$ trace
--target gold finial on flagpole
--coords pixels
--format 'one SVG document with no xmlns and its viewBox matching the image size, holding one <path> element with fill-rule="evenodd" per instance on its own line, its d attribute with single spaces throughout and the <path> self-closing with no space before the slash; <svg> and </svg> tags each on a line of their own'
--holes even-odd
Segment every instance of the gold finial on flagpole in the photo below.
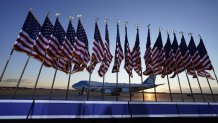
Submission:
<svg viewBox="0 0 218 123">
<path fill-rule="evenodd" d="M 77 16 L 79 20 L 81 19 L 82 15 L 80 14 L 77 15 Z"/>
<path fill-rule="evenodd" d="M 185 32 L 181 31 L 178 33 L 184 35 L 184 33 Z"/>
<path fill-rule="evenodd" d="M 73 16 L 69 16 L 70 21 L 71 21 L 75 18 Z"/>
<path fill-rule="evenodd" d="M 151 24 L 149 24 L 148 23 L 147 28 L 150 29 Z"/>
<path fill-rule="evenodd" d="M 201 35 L 199 33 L 198 35 L 200 38 L 201 40 Z"/>
<path fill-rule="evenodd" d="M 192 36 L 193 33 L 188 33 L 188 35 Z"/>
<path fill-rule="evenodd" d="M 169 36 L 170 31 L 168 30 L 166 30 L 166 31 Z"/>
<path fill-rule="evenodd" d="M 128 24 L 128 21 L 125 21 L 124 24 L 126 28 Z"/>
<path fill-rule="evenodd" d="M 47 16 L 49 16 L 49 14 L 53 13 L 51 12 L 53 11 L 48 11 Z"/>
<path fill-rule="evenodd" d="M 117 19 L 117 25 L 121 22 L 120 19 Z"/>
<path fill-rule="evenodd" d="M 107 25 L 109 20 L 108 21 L 107 17 L 104 21 Z"/>
<path fill-rule="evenodd" d="M 30 7 L 29 10 L 31 13 L 33 9 L 33 7 Z"/>
<path fill-rule="evenodd" d="M 95 20 L 96 24 L 99 20 L 99 18 L 96 18 Z"/>
<path fill-rule="evenodd" d="M 139 24 L 136 24 L 137 31 L 139 28 Z"/>
<path fill-rule="evenodd" d="M 57 12 L 56 15 L 57 18 L 60 19 L 60 14 L 61 16 L 60 12 Z"/>
<path fill-rule="evenodd" d="M 163 27 L 159 27 L 159 32 L 161 32 L 162 28 Z"/>
</svg>

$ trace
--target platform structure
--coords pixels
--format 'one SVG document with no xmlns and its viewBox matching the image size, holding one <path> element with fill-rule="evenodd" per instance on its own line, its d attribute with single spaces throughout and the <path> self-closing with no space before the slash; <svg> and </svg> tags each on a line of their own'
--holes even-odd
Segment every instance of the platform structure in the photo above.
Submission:
<svg viewBox="0 0 218 123">
<path fill-rule="evenodd" d="M 58 100 L 0 100 L 0 119 L 27 119 L 25 118 L 32 119 L 58 119 L 81 118 L 133 118 L 154 117 L 218 117 L 218 103 L 200 102 L 142 102 L 120 101 L 80 101 Z"/>
</svg>

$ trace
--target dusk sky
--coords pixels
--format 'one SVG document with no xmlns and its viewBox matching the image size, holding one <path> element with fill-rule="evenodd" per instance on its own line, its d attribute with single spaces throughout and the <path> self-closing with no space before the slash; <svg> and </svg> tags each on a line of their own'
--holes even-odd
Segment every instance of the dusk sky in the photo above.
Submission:
<svg viewBox="0 0 218 123">
<path fill-rule="evenodd" d="M 167 35 L 166 30 L 176 30 L 177 39 L 180 44 L 181 38 L 180 31 L 184 32 L 186 43 L 189 43 L 190 37 L 188 33 L 192 32 L 196 44 L 198 44 L 200 40 L 198 34 L 202 36 L 210 58 L 216 72 L 218 73 L 218 15 L 218 0 L 137 0 L 18 0 L 2 0 L 0 6 L 0 13 L 1 17 L 0 24 L 0 71 L 1 73 L 10 52 L 27 15 L 29 8 L 33 8 L 33 13 L 39 21 L 42 24 L 49 11 L 51 12 L 49 16 L 53 24 L 55 20 L 55 12 L 61 12 L 60 21 L 66 32 L 70 16 L 76 17 L 73 21 L 74 28 L 76 29 L 78 20 L 76 15 L 82 14 L 81 20 L 87 34 L 89 42 L 89 50 L 91 55 L 92 51 L 94 33 L 95 19 L 99 17 L 99 27 L 103 40 L 105 35 L 105 25 L 104 21 L 107 17 L 109 20 L 109 33 L 111 46 L 110 47 L 112 54 L 114 55 L 116 36 L 116 20 L 121 19 L 120 28 L 120 33 L 122 48 L 124 45 L 124 40 L 125 36 L 124 29 L 124 21 L 128 21 L 128 37 L 131 49 L 133 48 L 136 36 L 136 24 L 139 24 L 139 31 L 142 63 L 143 71 L 145 70 L 145 66 L 143 57 L 145 52 L 147 37 L 147 25 L 151 23 L 151 42 L 152 48 L 158 35 L 158 28 L 162 26 L 162 35 L 163 43 L 165 44 Z M 0 86 L 15 86 L 27 59 L 27 55 L 19 52 L 14 52 L 3 79 L 3 82 L 0 82 Z M 24 75 L 20 86 L 31 87 L 34 85 L 41 63 L 31 58 Z M 55 69 L 43 67 L 38 87 L 50 88 Z M 54 87 L 59 88 L 66 89 L 67 83 L 68 75 L 60 71 L 58 71 Z M 71 75 L 71 85 L 81 80 L 88 80 L 89 76 L 88 72 L 85 69 L 84 71 Z M 122 82 L 128 83 L 128 75 L 124 69 L 124 61 L 122 61 L 119 74 L 119 83 Z M 156 82 L 157 84 L 166 83 L 166 84 L 157 88 L 157 91 L 163 91 L 168 92 L 167 79 L 158 76 Z M 111 66 L 105 77 L 105 82 L 116 82 L 116 74 L 111 72 L 114 61 Z M 187 92 L 189 87 L 184 72 L 179 74 L 182 85 L 182 89 Z M 177 78 L 171 79 L 170 80 L 173 92 L 178 92 L 179 88 Z M 96 80 L 101 82 L 102 78 L 98 76 L 97 70 L 99 69 L 99 65 L 97 65 L 92 75 L 92 81 Z M 203 92 L 209 92 L 207 82 L 205 78 L 200 78 L 200 81 L 203 87 Z M 132 83 L 141 83 L 141 79 L 134 71 L 133 74 L 134 78 L 131 79 Z M 199 92 L 197 80 L 189 76 L 192 84 L 196 88 L 193 92 Z M 218 83 L 214 80 L 209 80 L 214 90 L 218 90 Z M 173 34 L 170 33 L 171 43 L 173 40 Z M 212 70 L 210 74 L 214 77 Z M 147 75 L 142 77 L 146 79 Z"/>
</svg>

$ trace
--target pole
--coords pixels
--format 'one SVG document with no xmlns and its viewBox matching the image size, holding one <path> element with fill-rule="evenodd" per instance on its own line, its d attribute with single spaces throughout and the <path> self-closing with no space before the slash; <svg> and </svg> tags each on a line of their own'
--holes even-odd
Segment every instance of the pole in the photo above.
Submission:
<svg viewBox="0 0 218 123">
<path fill-rule="evenodd" d="M 129 76 L 129 91 L 130 101 L 132 101 L 132 97 L 131 88 L 131 83 L 130 74 Z"/>
<path fill-rule="evenodd" d="M 105 92 L 104 88 L 105 76 L 104 74 L 103 76 L 103 82 L 102 95 L 102 101 L 104 101 L 104 90 Z"/>
<path fill-rule="evenodd" d="M 154 90 L 155 102 L 157 102 L 157 96 L 156 87 L 154 85 Z M 153 78 L 154 76 L 154 71 L 152 69 L 153 73 Z M 155 81 L 155 80 L 154 79 L 154 81 Z M 154 84 L 155 84 L 155 83 L 154 82 Z"/>
<path fill-rule="evenodd" d="M 167 77 L 168 85 L 169 89 L 171 102 L 173 102 L 172 94 L 170 84 L 168 74 Z M 167 70 L 166 68 L 165 73 Z"/>
<path fill-rule="evenodd" d="M 44 56 L 43 61 L 40 67 L 39 73 L 38 73 L 36 81 L 34 87 L 33 93 L 31 97 L 31 98 L 33 101 L 27 115 L 26 119 L 28 119 L 34 105 L 35 101 L 34 96 L 35 98 L 35 93 L 38 82 L 40 75 L 42 70 L 45 57 Z M 46 56 L 46 55 L 45 54 L 45 56 Z"/>
<path fill-rule="evenodd" d="M 70 67 L 70 71 L 68 81 L 67 89 L 66 94 L 66 98 L 64 99 L 68 100 L 69 88 L 71 76 L 71 74 L 72 64 Z"/>
<path fill-rule="evenodd" d="M 19 86 L 23 76 L 24 72 L 26 69 L 28 63 L 30 59 L 30 55 L 32 54 L 32 51 L 28 57 L 23 69 L 18 81 L 18 82 L 14 91 L 12 99 L 13 98 L 14 99 Z"/>
<path fill-rule="evenodd" d="M 116 74 L 116 101 L 118 101 L 118 71 Z"/>
<path fill-rule="evenodd" d="M 193 64 L 192 63 L 192 67 L 194 70 L 197 80 L 200 90 L 201 94 L 202 97 L 204 102 L 205 102 L 205 100 L 201 86 L 199 80 L 198 76 L 194 67 L 193 68 Z"/>
<path fill-rule="evenodd" d="M 180 78 L 179 78 L 177 65 L 176 63 L 176 73 L 178 80 L 180 91 L 181 96 L 182 100 L 183 103 L 184 101 L 183 94 L 181 86 Z"/>
<path fill-rule="evenodd" d="M 89 100 L 90 87 L 91 85 L 90 84 L 91 78 L 91 74 L 90 72 L 89 77 L 88 87 L 87 96 L 87 100 Z"/>
<path fill-rule="evenodd" d="M 182 102 L 184 102 L 183 93 L 182 91 L 180 79 L 178 74 L 177 72 L 178 84 L 179 82 L 180 93 L 182 100 Z"/>
<path fill-rule="evenodd" d="M 213 67 L 213 72 L 215 76 L 217 83 L 218 85 L 218 80 L 214 69 Z"/>
<path fill-rule="evenodd" d="M 205 72 L 205 77 L 209 86 L 212 96 L 214 102 L 216 102 L 215 99 L 214 94 L 212 90 L 211 86 L 207 77 L 206 78 L 206 74 Z M 203 69 L 204 71 L 206 70 L 204 69 Z"/>
<path fill-rule="evenodd" d="M 55 72 L 52 83 L 49 95 L 49 100 L 50 100 L 53 92 L 53 88 L 56 77 L 57 72 L 57 68 L 56 66 Z M 58 59 L 58 61 L 59 61 L 59 60 Z"/>
<path fill-rule="evenodd" d="M 143 102 L 146 100 L 144 99 L 144 89 L 142 90 Z M 141 82 L 143 84 L 143 75 L 141 74 Z M 141 72 L 142 73 L 142 72 Z"/>
<path fill-rule="evenodd" d="M 0 78 L 0 83 L 2 80 L 3 76 L 5 72 L 9 62 L 14 51 L 14 48 L 13 48 L 10 53 L 7 60 L 3 70 Z"/>
<path fill-rule="evenodd" d="M 188 75 L 186 69 L 185 71 L 188 82 L 190 90 L 192 96 L 191 96 L 193 100 L 194 103 L 195 101 L 195 100 L 192 89 Z"/>
</svg>

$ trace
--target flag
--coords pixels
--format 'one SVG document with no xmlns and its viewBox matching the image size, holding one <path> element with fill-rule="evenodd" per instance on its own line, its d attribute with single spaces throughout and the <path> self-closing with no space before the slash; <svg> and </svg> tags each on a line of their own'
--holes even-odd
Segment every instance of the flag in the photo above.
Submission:
<svg viewBox="0 0 218 123">
<path fill-rule="evenodd" d="M 72 24 L 72 20 L 70 19 L 67 30 L 66 35 L 64 39 L 64 41 L 62 47 L 62 55 L 61 53 L 62 57 L 63 57 L 69 60 L 70 62 L 73 58 L 72 53 L 73 55 L 74 46 L 76 34 Z"/>
<path fill-rule="evenodd" d="M 153 75 L 162 74 L 163 70 L 164 58 L 164 51 L 163 47 L 162 40 L 161 32 L 160 31 L 157 39 L 153 47 L 152 51 L 152 55 L 151 62 L 146 69 L 143 74 L 146 75 Z"/>
<path fill-rule="evenodd" d="M 114 65 L 112 69 L 112 73 L 119 72 L 120 65 L 122 61 L 124 58 L 123 50 L 121 46 L 120 39 L 119 30 L 119 26 L 117 23 L 117 32 L 116 41 L 116 45 L 114 59 Z"/>
<path fill-rule="evenodd" d="M 206 71 L 200 68 L 203 68 L 203 66 L 201 62 L 201 58 L 199 54 L 193 38 L 191 35 L 191 37 L 188 48 L 191 56 L 192 62 L 192 67 L 188 70 L 188 74 L 193 75 L 193 77 L 194 77 L 198 76 L 196 75 L 196 71 L 198 75 L 202 77 L 206 77 L 210 79 L 213 79 L 210 74 Z"/>
<path fill-rule="evenodd" d="M 125 43 L 124 47 L 125 61 L 124 67 L 127 72 L 129 75 L 129 76 L 133 77 L 132 72 L 132 68 L 133 70 L 132 65 L 132 55 L 130 50 L 129 45 L 127 34 L 127 28 L 125 25 Z"/>
<path fill-rule="evenodd" d="M 191 61 L 191 57 L 187 46 L 183 33 L 182 35 L 181 42 L 179 47 L 181 52 L 182 60 L 184 68 L 187 69 L 191 68 L 192 62 Z M 180 71 L 177 72 L 180 73 Z"/>
<path fill-rule="evenodd" d="M 72 61 L 76 64 L 75 65 L 73 69 L 73 73 L 74 72 L 82 71 L 85 67 L 86 68 L 89 61 L 90 61 L 90 57 L 88 49 L 88 40 L 87 36 L 80 19 L 78 21 L 76 37 L 76 41 L 74 47 L 73 57 Z"/>
<path fill-rule="evenodd" d="M 104 44 L 101 37 L 100 32 L 96 21 L 95 26 L 94 38 L 93 47 L 93 51 L 91 59 L 91 62 L 87 69 L 87 71 L 91 74 L 93 71 L 97 63 L 99 63 L 103 60 L 104 54 Z"/>
<path fill-rule="evenodd" d="M 36 18 L 32 13 L 33 12 L 29 11 L 25 21 L 16 41 L 14 45 L 14 49 L 20 52 L 23 52 L 27 54 L 28 55 L 30 55 L 31 54 L 32 50 L 33 44 L 34 46 L 34 41 L 36 40 L 39 33 L 41 27 L 39 22 L 38 22 Z M 32 53 L 32 54 L 36 54 L 34 53 Z"/>
<path fill-rule="evenodd" d="M 61 49 L 63 41 L 64 43 L 65 32 L 62 26 L 59 21 L 59 19 L 57 16 L 53 30 L 53 32 L 50 38 L 49 43 L 48 49 L 47 52 L 49 56 L 53 58 L 54 62 L 54 66 L 56 66 L 55 68 L 60 70 L 66 73 L 69 72 L 69 63 L 67 59 L 61 57 L 62 49 Z"/>
<path fill-rule="evenodd" d="M 165 58 L 164 62 L 165 61 L 163 68 L 163 72 L 161 77 L 165 77 L 165 75 L 171 74 L 173 72 L 172 67 L 172 65 L 173 67 L 175 62 L 174 55 L 174 54 L 170 40 L 169 34 L 167 34 L 167 41 L 164 47 L 164 50 L 165 54 L 164 52 Z"/>
<path fill-rule="evenodd" d="M 105 33 L 105 41 L 106 39 L 105 46 L 104 57 L 102 62 L 101 63 L 100 67 L 98 71 L 99 76 L 102 77 L 104 74 L 105 76 L 105 74 L 108 70 L 110 66 L 110 64 L 112 61 L 113 56 L 112 55 L 110 51 L 110 44 L 109 37 L 108 26 L 106 22 Z"/>
<path fill-rule="evenodd" d="M 132 51 L 132 62 L 133 68 L 138 75 L 141 76 L 142 74 L 141 60 L 140 53 L 140 49 L 139 34 L 139 30 L 137 27 L 137 31 L 135 44 Z"/>
<path fill-rule="evenodd" d="M 174 72 L 174 74 L 170 77 L 173 78 L 177 75 L 175 74 L 178 74 L 184 71 L 185 69 L 184 65 L 185 67 L 185 65 L 182 59 L 182 55 L 180 49 L 180 48 L 177 41 L 176 35 L 174 32 L 174 39 L 172 45 L 172 50 L 173 48 L 175 63 L 173 67 L 172 65 L 172 68 Z M 181 40 L 184 40 L 184 36 L 183 39 Z"/>
<path fill-rule="evenodd" d="M 47 49 L 49 44 L 49 40 L 53 30 L 53 26 L 48 16 L 48 14 L 45 19 L 41 29 L 39 33 L 38 37 L 35 42 L 33 48 L 37 55 L 36 59 L 40 61 L 41 63 L 42 61 L 44 65 L 48 67 L 53 67 L 53 60 L 50 56 L 46 55 Z"/>
<path fill-rule="evenodd" d="M 147 41 L 146 46 L 146 50 L 144 55 L 145 65 L 147 66 L 151 61 L 151 55 L 152 53 L 151 48 L 151 44 L 150 33 L 150 29 L 148 29 Z"/>
<path fill-rule="evenodd" d="M 202 66 L 204 69 L 205 70 L 212 70 L 213 68 L 213 67 L 209 58 L 209 55 L 208 57 L 207 51 L 203 42 L 202 38 L 200 38 L 200 41 L 197 47 L 197 49 L 199 53 L 201 60 Z"/>
</svg>

